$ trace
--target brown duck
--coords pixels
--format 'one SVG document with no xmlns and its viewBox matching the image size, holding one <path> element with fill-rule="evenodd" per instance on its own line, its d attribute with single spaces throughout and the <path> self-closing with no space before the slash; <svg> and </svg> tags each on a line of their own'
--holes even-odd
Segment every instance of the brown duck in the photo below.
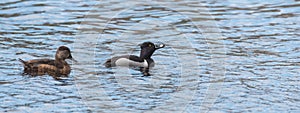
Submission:
<svg viewBox="0 0 300 113">
<path fill-rule="evenodd" d="M 55 56 L 55 60 L 49 59 L 37 59 L 26 61 L 19 59 L 19 61 L 23 63 L 24 67 L 24 73 L 27 74 L 34 76 L 43 75 L 48 74 L 54 77 L 58 77 L 70 75 L 71 69 L 69 65 L 65 60 L 68 59 L 75 61 L 77 61 L 72 58 L 71 52 L 69 48 L 65 46 L 60 46 L 57 50 Z"/>
</svg>

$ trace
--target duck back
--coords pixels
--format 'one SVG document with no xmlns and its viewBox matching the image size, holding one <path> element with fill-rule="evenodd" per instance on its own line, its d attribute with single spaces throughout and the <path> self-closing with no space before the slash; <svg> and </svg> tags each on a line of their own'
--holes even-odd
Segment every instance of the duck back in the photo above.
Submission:
<svg viewBox="0 0 300 113">
<path fill-rule="evenodd" d="M 48 74 L 52 76 L 56 76 L 67 75 L 69 74 L 71 70 L 69 65 L 65 62 L 58 62 L 54 60 L 48 59 L 37 59 L 33 60 L 25 61 L 21 59 L 18 60 L 23 63 L 24 67 L 24 73 L 29 74 L 33 76 L 37 76 L 41 75 Z"/>
</svg>

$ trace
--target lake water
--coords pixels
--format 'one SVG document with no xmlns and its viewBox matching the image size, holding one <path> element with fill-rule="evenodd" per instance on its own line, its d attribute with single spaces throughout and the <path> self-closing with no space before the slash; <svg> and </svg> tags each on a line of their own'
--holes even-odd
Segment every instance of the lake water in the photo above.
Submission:
<svg viewBox="0 0 300 113">
<path fill-rule="evenodd" d="M 0 45 L 1 51 L 0 64 L 0 112 L 132 112 L 186 112 L 190 113 L 207 112 L 219 113 L 228 112 L 300 112 L 300 20 L 300 0 L 212 0 L 208 1 L 202 0 L 195 1 L 189 0 L 155 1 L 140 0 L 124 1 L 120 0 L 102 1 L 82 1 L 78 0 L 60 1 L 38 1 L 6 0 L 0 2 Z M 72 70 L 70 76 L 57 81 L 48 75 L 35 77 L 22 74 L 23 67 L 17 59 L 21 58 L 27 60 L 38 58 L 53 58 L 56 50 L 60 45 L 65 45 L 71 48 L 73 56 L 78 62 L 67 61 L 71 64 Z M 150 70 L 151 76 L 145 77 L 137 70 L 119 67 L 115 68 L 105 68 L 103 64 L 105 60 L 117 55 L 130 54 L 139 55 L 139 49 L 137 45 L 145 41 L 162 42 L 166 44 L 165 48 L 157 50 L 152 57 L 156 63 L 155 67 Z"/>
</svg>

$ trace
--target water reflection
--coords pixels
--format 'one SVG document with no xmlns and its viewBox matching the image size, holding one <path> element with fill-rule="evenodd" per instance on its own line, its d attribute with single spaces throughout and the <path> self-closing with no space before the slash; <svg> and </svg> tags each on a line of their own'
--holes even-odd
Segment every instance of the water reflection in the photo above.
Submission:
<svg viewBox="0 0 300 113">
<path fill-rule="evenodd" d="M 218 0 L 206 1 L 126 1 L 31 1 L 9 0 L 0 2 L 0 43 L 1 53 L 0 60 L 1 64 L 0 69 L 0 102 L 0 112 L 34 112 L 38 111 L 47 112 L 151 112 L 159 111 L 198 112 L 219 112 L 299 112 L 299 71 L 299 7 L 300 3 L 296 0 L 273 0 L 269 1 L 255 0 L 232 0 L 222 1 Z M 56 48 L 65 45 L 76 51 L 73 56 L 80 61 L 72 66 L 72 74 L 65 80 L 54 80 L 50 76 L 30 77 L 21 75 L 22 67 L 17 58 L 29 59 L 40 58 L 52 58 Z M 164 50 L 158 51 L 153 56 L 157 64 L 151 72 L 154 76 L 146 77 L 141 77 L 139 71 L 128 69 L 109 69 L 102 67 L 105 59 L 121 54 L 138 54 L 138 48 L 135 44 L 146 41 L 162 41 L 168 44 Z M 226 66 L 226 76 L 224 76 L 225 70 Z"/>
</svg>

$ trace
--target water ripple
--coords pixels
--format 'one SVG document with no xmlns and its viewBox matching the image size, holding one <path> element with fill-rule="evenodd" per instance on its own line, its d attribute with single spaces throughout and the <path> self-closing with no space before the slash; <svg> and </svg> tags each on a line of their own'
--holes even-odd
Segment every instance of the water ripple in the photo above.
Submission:
<svg viewBox="0 0 300 113">
<path fill-rule="evenodd" d="M 200 112 L 208 110 L 212 112 L 299 112 L 300 105 L 299 68 L 299 46 L 300 42 L 299 35 L 299 0 L 273 0 L 269 1 L 255 0 L 230 0 L 192 1 L 188 0 L 166 1 L 129 1 L 125 2 L 120 0 L 106 1 L 35 1 L 7 0 L 0 2 L 0 47 L 1 51 L 0 62 L 0 102 L 1 100 L 0 111 L 5 112 L 115 112 L 153 112 L 157 110 L 168 112 Z M 74 53 L 73 57 L 81 62 L 72 63 L 72 74 L 64 80 L 58 81 L 49 76 L 40 76 L 36 77 L 22 76 L 22 66 L 16 58 L 22 58 L 27 60 L 35 58 L 54 58 L 55 49 L 61 45 L 68 45 Z M 142 77 L 139 71 L 132 69 L 107 69 L 102 65 L 106 59 L 122 54 L 139 54 L 139 48 L 136 44 L 146 41 L 161 41 L 167 44 L 166 48 L 156 51 L 152 58 L 156 60 L 156 66 L 150 71 L 153 76 L 149 77 Z M 226 76 L 217 76 L 225 73 L 226 66 Z M 192 63 L 186 62 L 192 59 Z"/>
</svg>

